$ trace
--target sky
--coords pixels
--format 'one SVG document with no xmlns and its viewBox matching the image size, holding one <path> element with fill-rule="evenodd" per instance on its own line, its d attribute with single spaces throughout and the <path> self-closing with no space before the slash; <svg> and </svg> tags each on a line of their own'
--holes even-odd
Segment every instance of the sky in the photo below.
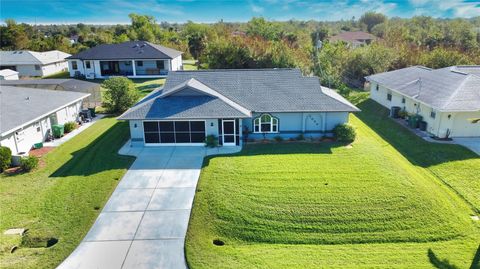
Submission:
<svg viewBox="0 0 480 269">
<path fill-rule="evenodd" d="M 185 22 L 189 20 L 196 22 L 216 22 L 222 19 L 229 22 L 245 22 L 256 16 L 261 16 L 270 20 L 285 21 L 290 19 L 332 21 L 343 19 L 348 20 L 354 16 L 358 19 L 365 11 L 373 11 L 380 12 L 388 16 L 409 17 L 417 15 L 426 15 L 434 17 L 451 18 L 456 17 L 469 18 L 475 16 L 480 16 L 480 0 L 406 0 L 402 1 L 382 0 L 283 0 L 230 0 L 224 1 L 210 0 L 85 0 L 0 0 L 0 22 L 10 17 L 18 22 L 42 24 L 60 24 L 81 23 L 106 24 L 129 23 L 128 13 L 135 13 L 153 15 L 157 21 L 178 22 Z"/>
</svg>

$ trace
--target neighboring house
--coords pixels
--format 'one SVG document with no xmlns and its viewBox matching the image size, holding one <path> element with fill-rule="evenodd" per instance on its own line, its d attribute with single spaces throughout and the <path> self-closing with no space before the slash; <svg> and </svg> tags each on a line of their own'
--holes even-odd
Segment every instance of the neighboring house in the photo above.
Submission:
<svg viewBox="0 0 480 269">
<path fill-rule="evenodd" d="M 377 39 L 377 37 L 369 33 L 360 31 L 357 31 L 353 32 L 343 32 L 329 38 L 327 39 L 332 43 L 340 41 L 346 42 L 350 47 L 355 48 L 369 44 Z"/>
<path fill-rule="evenodd" d="M 64 91 L 40 90 L 29 88 L 6 86 L 1 86 L 0 91 L 0 145 L 11 148 L 12 154 L 20 154 L 28 152 L 34 144 L 45 141 L 49 132 L 54 124 L 63 124 L 70 121 L 76 121 L 79 113 L 82 107 L 82 102 L 90 94 Z"/>
<path fill-rule="evenodd" d="M 97 106 L 100 106 L 102 101 L 101 96 L 101 86 L 100 84 L 82 80 L 72 79 L 30 79 L 26 80 L 18 80 L 0 81 L 0 86 L 6 85 L 11 86 L 31 88 L 53 90 L 78 92 L 91 94 L 82 102 L 85 107 L 93 108 Z"/>
<path fill-rule="evenodd" d="M 169 73 L 164 88 L 153 92 L 118 118 L 129 121 L 132 142 L 137 142 L 142 145 L 179 145 L 186 144 L 203 145 L 207 134 L 218 137 L 220 146 L 241 145 L 243 138 L 258 139 L 275 137 L 292 138 L 302 134 L 306 137 L 320 137 L 329 134 L 336 125 L 346 123 L 350 112 L 356 112 L 360 110 L 332 90 L 320 86 L 318 77 L 303 77 L 299 69 L 262 69 L 240 70 L 225 70 L 179 71 Z"/>
<path fill-rule="evenodd" d="M 0 70 L 0 80 L 17 80 L 19 79 L 18 74 L 18 72 L 13 70 L 7 69 L 2 69 L 4 70 Z"/>
<path fill-rule="evenodd" d="M 132 78 L 145 78 L 164 77 L 171 71 L 182 70 L 183 66 L 182 61 L 182 52 L 169 48 L 143 41 L 131 41 L 118 44 L 102 44 L 74 55 L 68 58 L 70 74 L 71 77 L 84 76 L 89 79 L 100 78 L 107 78 L 111 76 L 126 76 Z"/>
<path fill-rule="evenodd" d="M 420 66 L 414 66 L 393 71 L 373 75 L 366 77 L 370 84 L 371 99 L 390 109 L 394 106 L 400 107 L 410 114 L 420 114 L 427 123 L 427 131 L 432 135 L 443 138 L 448 134 L 452 137 L 480 137 L 480 124 L 472 120 L 480 117 L 480 66 L 454 66 L 435 70 Z"/>
<path fill-rule="evenodd" d="M 72 55 L 57 50 L 42 52 L 37 52 L 25 50 L 18 50 L 16 51 L 0 51 L 0 69 L 10 69 L 18 72 L 20 77 L 38 77 L 47 76 L 67 70 L 68 66 L 67 62 L 65 58 Z"/>
</svg>

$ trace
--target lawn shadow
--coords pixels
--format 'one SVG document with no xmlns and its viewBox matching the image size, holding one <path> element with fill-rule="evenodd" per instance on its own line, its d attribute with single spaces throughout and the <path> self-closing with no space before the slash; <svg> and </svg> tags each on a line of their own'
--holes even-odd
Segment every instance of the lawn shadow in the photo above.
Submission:
<svg viewBox="0 0 480 269">
<path fill-rule="evenodd" d="M 430 262 L 435 268 L 444 269 L 458 269 L 460 268 L 452 264 L 447 260 L 449 259 L 444 259 L 442 260 L 436 256 L 432 249 L 428 249 L 428 255 L 427 253 Z"/>
<path fill-rule="evenodd" d="M 49 176 L 52 177 L 83 176 L 87 176 L 101 172 L 114 169 L 124 169 L 129 167 L 133 162 L 135 158 L 128 156 L 123 156 L 118 154 L 118 150 L 127 140 L 129 136 L 128 131 L 128 122 L 118 122 L 86 146 L 70 154 L 74 156 Z"/>
<path fill-rule="evenodd" d="M 355 115 L 397 150 L 413 164 L 426 168 L 432 166 L 447 162 L 479 158 L 475 153 L 459 145 L 451 144 L 444 144 L 427 142 L 413 133 L 405 127 L 399 124 L 390 118 L 388 114 L 388 110 L 371 99 L 360 102 L 357 106 L 363 111 Z"/>
<path fill-rule="evenodd" d="M 471 265 L 469 269 L 480 269 L 480 245 L 479 245 L 475 254 Z"/>
</svg>

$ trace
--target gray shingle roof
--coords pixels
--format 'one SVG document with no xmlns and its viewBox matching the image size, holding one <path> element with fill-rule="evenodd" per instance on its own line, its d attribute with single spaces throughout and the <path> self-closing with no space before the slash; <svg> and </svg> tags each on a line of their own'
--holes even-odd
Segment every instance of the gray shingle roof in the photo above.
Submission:
<svg viewBox="0 0 480 269">
<path fill-rule="evenodd" d="M 102 44 L 86 50 L 69 57 L 67 59 L 96 60 L 104 60 L 127 59 L 172 59 L 182 54 L 182 52 L 145 41 L 129 41 L 124 43 L 114 44 Z"/>
<path fill-rule="evenodd" d="M 72 56 L 69 54 L 61 51 L 55 50 L 43 52 L 39 52 L 24 50 L 17 50 L 15 51 L 0 51 L 0 61 L 1 65 L 31 65 L 35 64 L 42 65 L 59 62 L 64 62 L 67 57 Z"/>
<path fill-rule="evenodd" d="M 63 91 L 43 90 L 42 91 L 30 88 L 6 86 L 0 86 L 0 134 L 6 134 L 6 132 L 14 131 L 46 114 L 57 110 L 78 100 L 88 97 L 89 94 L 83 93 Z"/>
<path fill-rule="evenodd" d="M 341 96 L 332 94 L 331 90 L 321 87 L 317 77 L 303 77 L 299 69 L 259 69 L 237 70 L 226 70 L 178 71 L 169 73 L 163 89 L 148 97 L 149 101 L 143 101 L 122 115 L 119 119 L 139 119 L 139 115 L 135 111 L 144 106 L 141 110 L 154 110 L 159 113 L 163 101 L 156 100 L 173 98 L 169 104 L 177 109 L 186 107 L 190 110 L 190 105 L 195 103 L 191 100 L 201 97 L 195 96 L 184 96 L 168 95 L 172 91 L 177 91 L 180 84 L 184 86 L 200 84 L 226 98 L 218 102 L 227 100 L 226 105 L 235 109 L 236 113 L 245 117 L 245 109 L 251 112 L 355 112 L 359 110 Z M 219 106 L 208 108 L 208 115 L 212 117 L 222 117 Z M 209 91 L 205 91 L 205 95 L 199 96 L 218 99 Z M 143 116 L 158 116 L 158 114 L 143 112 Z M 179 103 L 173 105 L 173 101 Z M 227 101 L 233 101 L 233 105 Z M 216 101 L 211 103 L 217 105 Z M 150 100 L 155 100 L 155 104 Z"/>
<path fill-rule="evenodd" d="M 415 66 L 365 77 L 370 81 L 374 81 L 392 90 L 397 91 L 405 95 L 429 105 L 435 108 L 446 111 L 476 111 L 480 110 L 480 77 L 474 75 L 456 71 L 455 68 L 444 68 L 435 70 L 419 66 Z"/>
</svg>

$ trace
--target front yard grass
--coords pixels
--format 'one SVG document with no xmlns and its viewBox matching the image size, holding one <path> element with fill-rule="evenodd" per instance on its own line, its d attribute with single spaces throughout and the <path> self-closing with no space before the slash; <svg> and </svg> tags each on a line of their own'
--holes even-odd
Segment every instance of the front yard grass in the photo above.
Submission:
<svg viewBox="0 0 480 269">
<path fill-rule="evenodd" d="M 127 123 L 118 121 L 114 118 L 103 118 L 77 136 L 44 156 L 42 160 L 45 164 L 33 172 L 11 176 L 0 175 L 0 205 L 1 217 L 0 230 L 1 234 L 0 267 L 5 268 L 54 268 L 70 254 L 80 242 L 88 231 L 120 179 L 133 161 L 132 157 L 121 156 L 117 154 L 118 149 L 125 143 L 129 136 Z M 2 231 L 11 228 L 25 228 L 29 230 L 22 244 L 20 237 L 5 236 Z M 35 241 L 39 239 L 43 245 L 48 238 L 55 238 L 59 240 L 57 244 L 49 248 L 40 247 Z M 14 244 L 20 247 L 12 255 L 9 250 Z"/>
<path fill-rule="evenodd" d="M 468 178 L 475 182 L 469 185 L 477 195 L 480 191 L 478 184 L 480 159 L 470 151 L 455 145 L 431 145 L 391 125 L 387 117 L 371 115 L 379 107 L 368 101 L 360 105 L 363 112 L 351 117 L 351 123 L 357 128 L 358 136 L 351 149 L 337 143 L 325 144 L 292 143 L 288 144 L 246 145 L 241 153 L 231 156 L 214 156 L 205 160 L 196 195 L 186 241 L 187 260 L 190 268 L 372 268 L 477 268 L 480 257 L 479 240 L 480 236 L 479 227 L 469 216 L 475 212 L 474 201 L 445 184 L 457 171 L 463 183 Z M 398 144 L 415 148 L 414 151 L 397 149 Z M 220 247 L 211 243 L 216 238 L 226 244 Z M 412 145 L 399 140 L 413 141 Z"/>
</svg>

